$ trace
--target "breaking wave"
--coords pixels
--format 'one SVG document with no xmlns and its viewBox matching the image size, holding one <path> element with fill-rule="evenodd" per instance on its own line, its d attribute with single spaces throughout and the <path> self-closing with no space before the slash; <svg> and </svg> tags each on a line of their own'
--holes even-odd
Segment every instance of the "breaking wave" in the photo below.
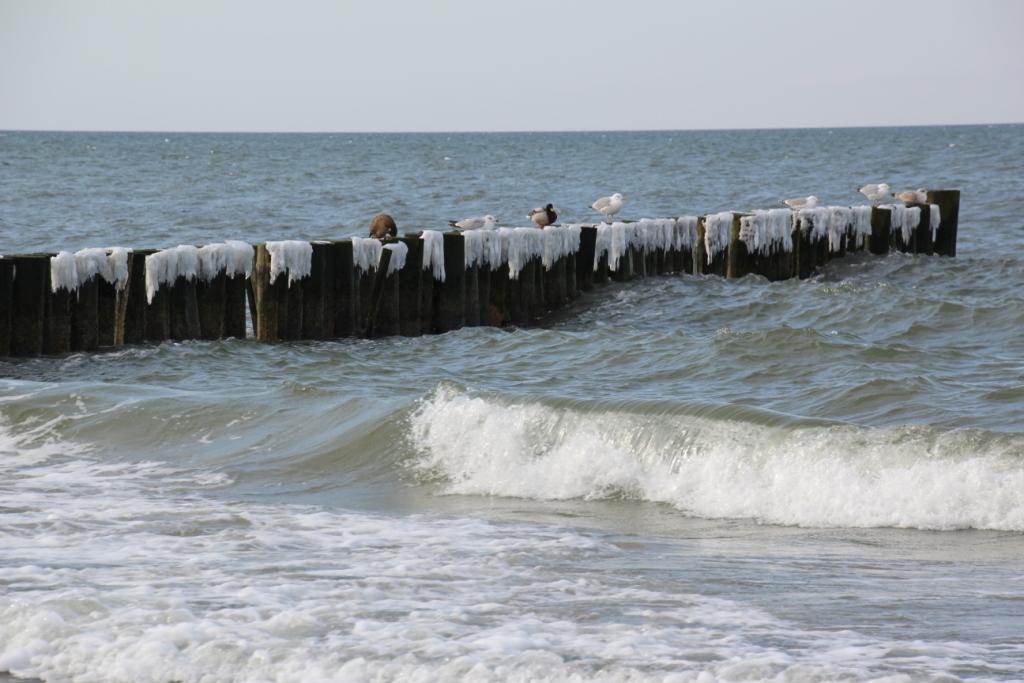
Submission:
<svg viewBox="0 0 1024 683">
<path fill-rule="evenodd" d="M 439 481 L 445 494 L 506 496 L 545 500 L 618 498 L 667 503 L 690 515 L 707 518 L 749 518 L 763 523 L 817 527 L 895 527 L 940 530 L 963 529 L 1024 530 L 1024 436 L 979 430 L 953 430 L 930 427 L 869 428 L 851 425 L 800 422 L 777 416 L 757 415 L 754 410 L 727 408 L 690 414 L 643 410 L 573 404 L 518 403 L 442 387 L 420 402 L 410 419 L 410 437 L 417 454 L 412 465 L 421 481 Z"/>
</svg>

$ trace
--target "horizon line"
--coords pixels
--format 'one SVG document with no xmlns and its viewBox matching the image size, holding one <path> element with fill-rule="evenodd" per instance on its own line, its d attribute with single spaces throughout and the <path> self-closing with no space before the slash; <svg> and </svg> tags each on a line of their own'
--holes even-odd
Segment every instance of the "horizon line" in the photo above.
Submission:
<svg viewBox="0 0 1024 683">
<path fill-rule="evenodd" d="M 398 134 L 448 135 L 455 134 L 513 134 L 592 133 L 657 133 L 680 132 L 732 132 L 810 130 L 837 130 L 900 128 L 970 127 L 979 126 L 1010 126 L 1023 125 L 1024 121 L 986 121 L 982 122 L 960 123 L 898 124 L 787 126 L 761 127 L 683 128 L 587 129 L 541 129 L 531 130 L 523 129 L 489 130 L 478 129 L 456 130 L 313 130 L 308 131 L 263 129 L 257 130 L 198 129 L 194 130 L 176 129 L 143 129 L 135 130 L 92 128 L 75 129 L 57 128 L 2 128 L 0 133 L 101 133 L 124 134 L 267 134 L 290 135 L 365 135 Z"/>
</svg>

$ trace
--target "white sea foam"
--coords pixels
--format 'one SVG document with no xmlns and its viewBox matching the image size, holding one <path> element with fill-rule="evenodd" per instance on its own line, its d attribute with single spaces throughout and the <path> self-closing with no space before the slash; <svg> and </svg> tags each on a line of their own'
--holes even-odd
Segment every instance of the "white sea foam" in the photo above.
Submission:
<svg viewBox="0 0 1024 683">
<path fill-rule="evenodd" d="M 386 275 L 389 276 L 405 267 L 408 251 L 407 245 L 403 242 L 388 243 L 383 248 L 391 253 L 388 269 Z"/>
<path fill-rule="evenodd" d="M 421 237 L 423 244 L 423 259 L 422 266 L 423 270 L 428 270 L 432 272 L 434 279 L 441 282 L 445 282 L 445 270 L 443 240 L 443 233 L 431 230 L 423 230 Z"/>
<path fill-rule="evenodd" d="M 856 427 L 774 428 L 747 423 L 682 416 L 646 416 L 612 411 L 580 412 L 537 404 L 509 404 L 443 389 L 422 404 L 412 420 L 412 439 L 421 452 L 420 471 L 444 478 L 449 493 L 552 499 L 624 497 L 668 503 L 694 516 L 713 518 L 751 518 L 770 523 L 804 526 L 881 527 L 1024 530 L 1024 464 L 1020 460 L 1024 437 L 1012 436 L 994 440 L 979 451 L 976 436 L 961 432 L 934 433 L 916 428 L 870 429 Z"/>
<path fill-rule="evenodd" d="M 701 592 L 700 577 L 638 571 L 636 553 L 599 534 L 547 524 L 493 523 L 469 516 L 377 515 L 321 507 L 221 500 L 203 494 L 211 474 L 153 462 L 103 461 L 76 444 L 46 437 L 45 428 L 19 438 L 0 426 L 0 495 L 4 501 L 3 554 L 0 575 L 0 669 L 22 677 L 126 683 L 281 681 L 674 681 L 769 680 L 784 683 L 812 680 L 874 680 L 907 670 L 931 679 L 950 669 L 968 670 L 1000 657 L 999 671 L 1008 676 L 1023 674 L 1020 645 L 885 639 L 855 632 L 851 627 L 818 629 L 774 616 L 754 602 Z M 598 475 L 609 456 L 595 449 L 595 463 L 577 456 L 579 475 L 616 485 L 622 469 Z M 449 401 L 453 413 L 422 417 L 468 419 L 494 440 L 496 416 L 482 416 Z M 562 425 L 566 440 L 581 439 L 580 429 L 598 429 L 590 420 L 579 426 L 570 421 Z M 510 412 L 512 441 L 527 439 L 519 412 Z M 750 474 L 734 461 L 722 489 Z M 550 469 L 536 482 L 542 493 L 549 490 Z M 508 462 L 510 478 L 523 475 L 521 464 Z M 673 483 L 690 473 L 667 472 Z M 508 452 L 498 437 L 497 457 Z M 541 421 L 541 440 L 552 425 Z"/>
<path fill-rule="evenodd" d="M 292 240 L 268 241 L 265 246 L 270 255 L 270 285 L 274 284 L 278 276 L 288 273 L 288 288 L 297 281 L 309 276 L 312 270 L 312 244 L 306 241 Z"/>
<path fill-rule="evenodd" d="M 146 256 L 145 263 L 145 274 L 147 297 L 147 302 L 152 303 L 155 294 L 162 285 L 173 285 L 179 277 L 189 281 L 194 279 L 198 276 L 199 262 L 198 248 L 191 245 L 180 245 L 173 248 L 162 250 Z"/>
</svg>

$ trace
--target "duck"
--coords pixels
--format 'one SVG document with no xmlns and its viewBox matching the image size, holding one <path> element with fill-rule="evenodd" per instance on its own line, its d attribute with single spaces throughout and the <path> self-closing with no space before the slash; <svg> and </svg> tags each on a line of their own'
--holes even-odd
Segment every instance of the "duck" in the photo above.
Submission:
<svg viewBox="0 0 1024 683">
<path fill-rule="evenodd" d="M 542 229 L 547 226 L 552 224 L 557 220 L 557 215 L 552 204 L 550 202 L 542 208 L 535 208 L 529 212 L 527 217 L 535 223 L 537 227 Z"/>
<path fill-rule="evenodd" d="M 920 188 L 916 190 L 905 191 L 893 193 L 893 197 L 905 203 L 913 203 L 924 204 L 928 203 L 927 198 L 927 190 L 923 188 Z"/>
</svg>

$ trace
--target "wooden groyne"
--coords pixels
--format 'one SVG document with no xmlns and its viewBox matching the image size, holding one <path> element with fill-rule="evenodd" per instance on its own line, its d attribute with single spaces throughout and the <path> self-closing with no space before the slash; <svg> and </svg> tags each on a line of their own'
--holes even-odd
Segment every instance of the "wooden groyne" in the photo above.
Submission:
<svg viewBox="0 0 1024 683">
<path fill-rule="evenodd" d="M 183 245 L 166 250 L 113 248 L 0 257 L 0 356 L 34 356 L 175 340 L 253 337 L 264 342 L 443 333 L 468 326 L 530 325 L 609 281 L 684 274 L 739 278 L 754 274 L 772 281 L 807 277 L 831 260 L 859 250 L 881 255 L 890 251 L 955 256 L 959 206 L 959 190 L 932 190 L 925 204 L 758 210 L 609 223 L 452 232 L 422 231 L 383 240 L 356 237 L 332 241 L 278 241 L 252 245 L 237 241 L 201 246 Z"/>
</svg>

